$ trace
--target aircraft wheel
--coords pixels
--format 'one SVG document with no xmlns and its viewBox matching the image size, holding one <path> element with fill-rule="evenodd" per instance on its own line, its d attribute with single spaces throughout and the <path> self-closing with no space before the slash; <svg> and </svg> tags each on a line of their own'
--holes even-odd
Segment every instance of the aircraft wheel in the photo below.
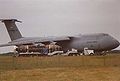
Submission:
<svg viewBox="0 0 120 81">
<path fill-rule="evenodd" d="M 92 53 L 90 53 L 90 56 L 95 55 Z"/>
<path fill-rule="evenodd" d="M 70 53 L 68 56 L 72 56 L 74 55 Z"/>
</svg>

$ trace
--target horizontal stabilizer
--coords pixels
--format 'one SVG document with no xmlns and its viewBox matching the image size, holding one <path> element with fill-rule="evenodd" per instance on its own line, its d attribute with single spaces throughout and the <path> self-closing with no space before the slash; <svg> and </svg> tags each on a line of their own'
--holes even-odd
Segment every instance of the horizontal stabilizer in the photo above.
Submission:
<svg viewBox="0 0 120 81">
<path fill-rule="evenodd" d="M 19 21 L 16 19 L 0 19 L 1 22 L 9 21 L 16 22 L 20 22 L 21 23 L 23 21 Z"/>
</svg>

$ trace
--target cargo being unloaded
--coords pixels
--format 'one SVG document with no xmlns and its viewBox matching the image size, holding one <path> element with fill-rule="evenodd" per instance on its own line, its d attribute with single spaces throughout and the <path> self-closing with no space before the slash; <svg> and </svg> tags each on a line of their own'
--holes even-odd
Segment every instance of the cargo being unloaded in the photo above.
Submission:
<svg viewBox="0 0 120 81">
<path fill-rule="evenodd" d="M 47 53 L 51 53 L 55 51 L 61 51 L 62 49 L 60 46 L 56 45 L 52 45 L 48 44 L 50 45 L 41 45 L 43 46 L 37 45 L 22 45 L 15 48 L 15 51 L 18 56 L 44 56 L 49 54 Z"/>
</svg>

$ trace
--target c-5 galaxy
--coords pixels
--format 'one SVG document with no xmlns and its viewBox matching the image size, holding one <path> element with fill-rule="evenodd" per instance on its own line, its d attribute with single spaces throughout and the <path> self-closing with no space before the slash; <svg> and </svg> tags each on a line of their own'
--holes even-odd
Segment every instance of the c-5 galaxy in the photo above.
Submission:
<svg viewBox="0 0 120 81">
<path fill-rule="evenodd" d="M 11 41 L 5 44 L 0 45 L 0 47 L 7 46 L 16 46 L 16 47 L 32 45 L 37 45 L 35 44 L 42 45 L 40 44 L 48 45 L 52 43 L 53 44 L 60 46 L 64 52 L 68 52 L 67 51 L 72 49 L 73 48 L 78 50 L 78 52 L 83 52 L 84 48 L 86 48 L 86 47 L 91 50 L 94 50 L 94 52 L 98 52 L 109 51 L 119 46 L 120 44 L 116 39 L 109 35 L 104 33 L 93 34 L 83 35 L 73 36 L 69 36 L 53 37 L 23 37 L 17 27 L 15 23 L 16 22 L 22 22 L 15 19 L 1 19 L 0 21 L 4 23 L 8 32 L 9 35 L 11 39 Z"/>
</svg>

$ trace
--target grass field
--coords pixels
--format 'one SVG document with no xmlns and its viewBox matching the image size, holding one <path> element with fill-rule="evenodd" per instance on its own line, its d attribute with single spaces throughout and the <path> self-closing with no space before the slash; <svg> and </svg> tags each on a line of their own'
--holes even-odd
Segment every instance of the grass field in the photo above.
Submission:
<svg viewBox="0 0 120 81">
<path fill-rule="evenodd" d="M 63 56 L 43 57 L 18 57 L 4 56 L 0 56 L 0 81 L 120 81 L 120 54 L 109 54 L 111 55 L 101 56 Z"/>
</svg>

